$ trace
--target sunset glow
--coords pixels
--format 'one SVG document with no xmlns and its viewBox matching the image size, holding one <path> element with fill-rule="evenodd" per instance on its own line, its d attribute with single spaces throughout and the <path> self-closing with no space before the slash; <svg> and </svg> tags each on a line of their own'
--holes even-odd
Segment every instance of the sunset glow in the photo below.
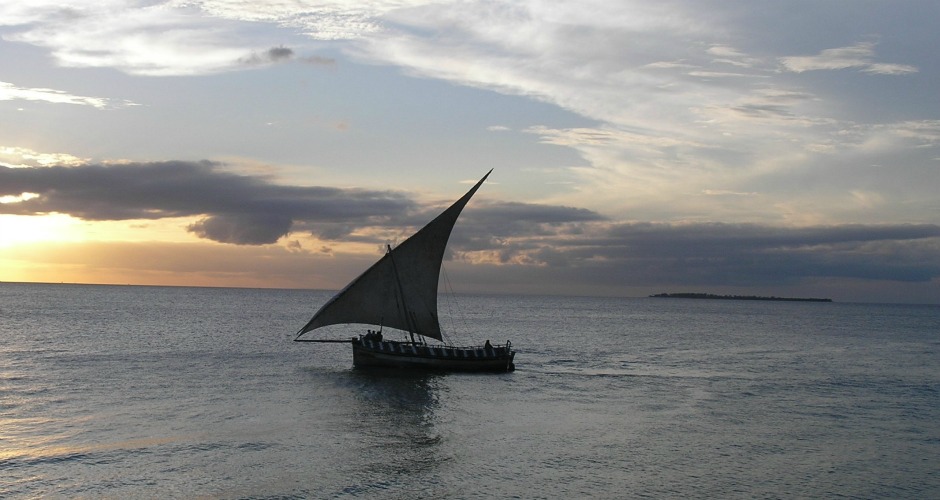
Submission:
<svg viewBox="0 0 940 500">
<path fill-rule="evenodd" d="M 0 248 L 9 247 L 26 243 L 82 241 L 83 234 L 81 230 L 83 223 L 67 215 L 57 214 L 56 215 L 30 216 L 0 215 Z"/>
</svg>

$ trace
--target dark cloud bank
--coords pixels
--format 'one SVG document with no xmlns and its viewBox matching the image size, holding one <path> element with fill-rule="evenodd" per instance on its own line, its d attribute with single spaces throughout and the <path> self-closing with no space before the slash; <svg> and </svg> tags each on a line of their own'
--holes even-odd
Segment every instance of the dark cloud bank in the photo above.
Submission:
<svg viewBox="0 0 940 500">
<path fill-rule="evenodd" d="M 0 211 L 11 214 L 28 215 L 58 212 L 91 221 L 150 219 L 203 215 L 203 219 L 187 229 L 203 238 L 225 243 L 254 245 L 273 243 L 290 232 L 297 222 L 303 223 L 311 232 L 318 233 L 321 226 L 334 231 L 340 224 L 349 227 L 386 224 L 414 209 L 414 203 L 401 193 L 319 187 L 297 187 L 277 185 L 266 178 L 234 174 L 222 170 L 220 165 L 212 162 L 161 162 L 112 165 L 90 165 L 78 167 L 19 168 L 0 168 L 0 196 L 35 192 L 39 196 L 22 202 L 0 205 Z"/>
<path fill-rule="evenodd" d="M 748 224 L 666 224 L 613 222 L 587 209 L 534 204 L 495 202 L 479 197 L 466 212 L 451 239 L 451 256 L 468 259 L 475 252 L 489 252 L 505 263 L 518 264 L 578 280 L 613 285 L 622 282 L 632 285 L 711 285 L 744 286 L 793 284 L 805 279 L 841 278 L 925 283 L 940 277 L 940 225 L 851 225 L 786 228 Z M 0 168 L 0 196 L 39 195 L 21 202 L 0 204 L 0 213 L 23 215 L 63 213 L 86 220 L 122 220 L 198 216 L 202 218 L 186 229 L 202 238 L 237 245 L 268 245 L 291 233 L 309 232 L 324 240 L 349 241 L 357 229 L 376 228 L 404 236 L 433 217 L 442 206 L 424 206 L 403 192 L 278 185 L 267 177 L 232 174 L 215 162 L 170 162 L 35 168 Z"/>
</svg>

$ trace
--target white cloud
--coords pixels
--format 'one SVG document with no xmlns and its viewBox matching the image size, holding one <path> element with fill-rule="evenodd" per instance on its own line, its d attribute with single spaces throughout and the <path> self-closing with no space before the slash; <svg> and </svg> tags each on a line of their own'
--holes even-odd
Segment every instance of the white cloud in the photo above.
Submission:
<svg viewBox="0 0 940 500">
<path fill-rule="evenodd" d="M 931 146 L 940 145 L 940 120 L 920 120 L 918 121 L 908 121 L 891 124 L 887 124 L 881 127 L 900 137 L 917 140 L 918 146 Z"/>
<path fill-rule="evenodd" d="M 736 49 L 732 47 L 724 45 L 713 45 L 707 49 L 707 52 L 712 55 L 721 57 L 730 58 L 740 58 L 746 56 Z"/>
<path fill-rule="evenodd" d="M 9 204 L 18 203 L 39 197 L 39 194 L 35 193 L 24 192 L 24 193 L 15 196 L 13 195 L 8 195 L 0 196 L 0 204 Z"/>
<path fill-rule="evenodd" d="M 739 192 L 727 190 L 713 189 L 706 189 L 701 192 L 707 196 L 757 196 L 759 193 L 751 192 Z"/>
<path fill-rule="evenodd" d="M 863 72 L 875 74 L 892 75 L 901 75 L 919 72 L 917 67 L 909 65 L 878 63 L 873 63 L 862 69 Z"/>
<path fill-rule="evenodd" d="M 698 67 L 696 66 L 685 62 L 681 61 L 660 61 L 647 64 L 643 67 L 651 69 L 693 69 Z"/>
<path fill-rule="evenodd" d="M 272 23 L 300 30 L 309 37 L 319 40 L 354 40 L 381 31 L 384 16 L 397 9 L 403 9 L 437 3 L 433 1 L 407 0 L 362 0 L 358 1 L 328 0 L 307 0 L 258 2 L 250 0 L 180 0 L 171 3 L 180 7 L 194 7 L 211 16 L 229 20 Z"/>
<path fill-rule="evenodd" d="M 726 45 L 714 45 L 707 49 L 708 54 L 717 57 L 711 61 L 717 64 L 724 64 L 744 68 L 751 68 L 763 64 L 759 58 L 751 57 L 737 49 Z"/>
<path fill-rule="evenodd" d="M 767 78 L 767 75 L 759 75 L 735 72 L 719 71 L 691 71 L 687 74 L 694 77 L 707 78 Z"/>
<path fill-rule="evenodd" d="M 0 25 L 14 26 L 3 38 L 7 40 L 26 43 L 48 48 L 57 62 L 65 67 L 113 67 L 132 74 L 158 76 L 208 73 L 234 68 L 255 52 L 243 44 L 234 27 L 206 17 L 191 8 L 169 4 L 141 5 L 137 2 L 112 1 L 108 2 L 80 2 L 62 5 L 50 2 L 29 2 L 21 6 L 0 8 Z"/>
<path fill-rule="evenodd" d="M 0 145 L 0 166 L 6 166 L 15 168 L 34 167 L 43 167 L 56 165 L 65 166 L 75 166 L 82 165 L 88 162 L 88 159 L 79 158 L 70 154 L 64 153 L 44 153 L 35 151 L 28 148 Z"/>
<path fill-rule="evenodd" d="M 798 73 L 819 70 L 837 70 L 853 68 L 857 68 L 864 72 L 878 74 L 904 74 L 915 73 L 919 70 L 914 66 L 898 64 L 882 63 L 873 62 L 875 55 L 874 48 L 876 44 L 872 42 L 861 42 L 852 46 L 827 49 L 814 56 L 793 56 L 780 58 L 780 62 L 786 70 Z"/>
<path fill-rule="evenodd" d="M 68 104 L 92 106 L 100 109 L 120 105 L 126 106 L 134 104 L 126 101 L 122 102 L 117 102 L 110 99 L 98 97 L 83 96 L 71 94 L 65 91 L 45 88 L 30 88 L 18 87 L 11 83 L 0 81 L 0 101 L 11 100 L 43 101 L 58 104 Z"/>
</svg>

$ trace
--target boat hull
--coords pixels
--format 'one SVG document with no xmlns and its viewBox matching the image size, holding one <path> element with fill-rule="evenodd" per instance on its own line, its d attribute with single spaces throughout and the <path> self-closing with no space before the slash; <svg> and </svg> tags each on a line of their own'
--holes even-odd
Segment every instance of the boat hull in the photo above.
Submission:
<svg viewBox="0 0 940 500">
<path fill-rule="evenodd" d="M 353 362 L 356 367 L 377 367 L 432 371 L 475 372 L 508 372 L 514 369 L 513 361 L 515 353 L 508 345 L 484 347 L 452 347 L 419 345 L 403 342 L 353 339 L 351 343 L 353 348 Z"/>
</svg>

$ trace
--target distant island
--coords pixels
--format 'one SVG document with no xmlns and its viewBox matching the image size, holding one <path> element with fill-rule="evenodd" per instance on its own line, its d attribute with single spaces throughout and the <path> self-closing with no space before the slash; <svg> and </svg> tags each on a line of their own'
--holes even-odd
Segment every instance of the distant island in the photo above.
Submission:
<svg viewBox="0 0 940 500">
<path fill-rule="evenodd" d="M 769 296 L 753 296 L 731 295 L 718 295 L 706 293 L 662 293 L 649 296 L 653 298 L 674 298 L 697 299 L 728 300 L 749 300 L 772 301 L 786 301 L 809 302 L 832 302 L 832 299 L 826 298 L 789 298 Z"/>
</svg>

